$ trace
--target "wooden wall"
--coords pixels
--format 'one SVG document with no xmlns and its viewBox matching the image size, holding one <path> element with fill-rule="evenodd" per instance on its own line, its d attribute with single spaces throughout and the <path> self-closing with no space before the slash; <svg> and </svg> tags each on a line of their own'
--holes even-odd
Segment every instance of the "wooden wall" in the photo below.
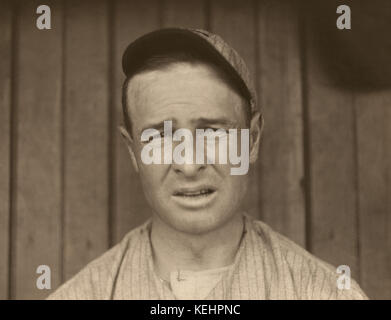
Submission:
<svg viewBox="0 0 391 320">
<path fill-rule="evenodd" d="M 39 31 L 35 26 L 38 1 L 4 2 L 0 5 L 0 299 L 19 299 L 44 298 L 50 291 L 36 289 L 36 268 L 43 263 L 51 267 L 53 288 L 72 276 L 87 263 L 118 242 L 125 233 L 145 220 L 149 213 L 137 176 L 133 170 L 117 129 L 121 121 L 120 91 L 123 79 L 120 63 L 122 52 L 128 43 L 144 33 L 161 27 L 180 26 L 205 28 L 219 34 L 239 51 L 253 72 L 266 122 L 259 163 L 252 169 L 252 185 L 247 200 L 248 210 L 319 257 L 335 265 L 347 264 L 351 267 L 353 276 L 371 298 L 391 298 L 391 90 L 363 93 L 334 88 L 320 67 L 314 52 L 314 40 L 299 12 L 293 9 L 294 1 L 274 0 L 217 0 L 203 1 L 197 0 L 46 1 L 52 12 L 52 30 Z"/>
</svg>

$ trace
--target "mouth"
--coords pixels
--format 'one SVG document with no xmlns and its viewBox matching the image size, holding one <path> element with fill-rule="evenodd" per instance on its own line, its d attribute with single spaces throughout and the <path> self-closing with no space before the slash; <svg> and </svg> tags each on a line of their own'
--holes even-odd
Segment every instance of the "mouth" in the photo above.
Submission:
<svg viewBox="0 0 391 320">
<path fill-rule="evenodd" d="M 216 190 L 212 188 L 206 187 L 205 188 L 193 189 L 182 189 L 174 192 L 173 195 L 177 197 L 193 198 L 202 197 L 206 197 L 214 193 L 215 193 Z"/>
<path fill-rule="evenodd" d="M 216 188 L 205 186 L 206 187 L 190 188 L 185 188 L 177 190 L 173 193 L 173 199 L 180 205 L 187 208 L 191 209 L 195 209 L 205 207 L 216 197 L 217 192 Z"/>
</svg>

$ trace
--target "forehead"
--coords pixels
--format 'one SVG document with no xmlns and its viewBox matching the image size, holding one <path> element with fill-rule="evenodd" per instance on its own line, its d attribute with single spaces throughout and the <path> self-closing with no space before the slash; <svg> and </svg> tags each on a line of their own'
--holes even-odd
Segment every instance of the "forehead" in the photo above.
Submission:
<svg viewBox="0 0 391 320">
<path fill-rule="evenodd" d="M 184 126 L 198 118 L 207 118 L 211 119 L 216 118 L 230 120 L 238 122 L 245 121 L 245 109 L 243 100 L 221 77 L 212 67 L 204 64 L 176 63 L 165 68 L 166 69 L 150 71 L 135 75 L 130 81 L 127 88 L 128 106 L 132 121 L 134 127 L 139 127 L 144 125 L 149 122 L 157 122 L 172 119 Z"/>
</svg>

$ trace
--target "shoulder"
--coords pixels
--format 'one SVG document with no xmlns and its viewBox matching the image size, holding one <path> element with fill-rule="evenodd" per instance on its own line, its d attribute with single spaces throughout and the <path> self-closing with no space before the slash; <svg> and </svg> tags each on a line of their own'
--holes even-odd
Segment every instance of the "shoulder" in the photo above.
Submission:
<svg viewBox="0 0 391 320">
<path fill-rule="evenodd" d="M 257 236 L 258 240 L 266 249 L 273 258 L 276 270 L 281 276 L 280 278 L 284 279 L 284 286 L 289 287 L 293 297 L 297 299 L 367 299 L 367 297 L 363 292 L 355 280 L 350 279 L 350 289 L 338 289 L 337 280 L 341 275 L 334 266 L 316 257 L 289 239 L 275 231 L 268 225 L 260 221 L 251 219 L 253 228 Z"/>
<path fill-rule="evenodd" d="M 110 299 L 115 281 L 120 268 L 126 253 L 141 240 L 140 236 L 146 227 L 148 222 L 134 229 L 124 236 L 120 243 L 119 243 L 91 262 L 74 276 L 62 285 L 54 292 L 48 296 L 47 300 L 77 300 Z"/>
</svg>

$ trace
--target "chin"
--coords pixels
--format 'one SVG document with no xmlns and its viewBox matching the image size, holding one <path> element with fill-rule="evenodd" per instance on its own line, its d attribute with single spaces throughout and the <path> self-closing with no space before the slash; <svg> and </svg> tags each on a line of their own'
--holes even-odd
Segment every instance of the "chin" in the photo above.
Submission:
<svg viewBox="0 0 391 320">
<path fill-rule="evenodd" d="M 178 210 L 173 209 L 169 212 L 175 212 L 175 214 L 169 214 L 161 218 L 164 222 L 177 231 L 189 234 L 196 235 L 200 235 L 208 233 L 220 228 L 231 219 L 233 218 L 234 214 L 229 209 L 222 211 L 220 206 L 220 210 L 213 210 L 213 208 L 205 210 L 190 211 L 177 209 Z"/>
</svg>

